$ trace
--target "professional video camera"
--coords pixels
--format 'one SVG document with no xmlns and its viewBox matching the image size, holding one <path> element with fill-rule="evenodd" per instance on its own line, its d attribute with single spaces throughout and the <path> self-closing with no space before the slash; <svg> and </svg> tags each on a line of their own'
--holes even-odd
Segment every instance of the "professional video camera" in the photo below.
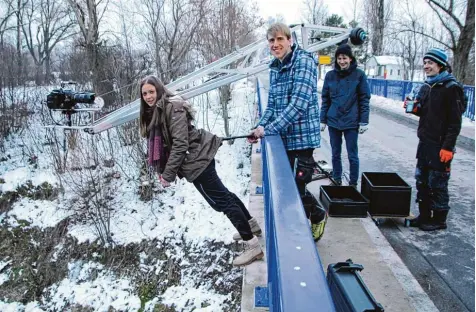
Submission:
<svg viewBox="0 0 476 312">
<path fill-rule="evenodd" d="M 61 82 L 61 88 L 52 90 L 47 96 L 47 108 L 54 110 L 68 110 L 72 111 L 78 103 L 82 103 L 91 104 L 95 103 L 95 93 L 87 92 L 77 92 L 70 89 L 65 89 L 65 84 L 77 84 L 73 82 Z"/>
</svg>

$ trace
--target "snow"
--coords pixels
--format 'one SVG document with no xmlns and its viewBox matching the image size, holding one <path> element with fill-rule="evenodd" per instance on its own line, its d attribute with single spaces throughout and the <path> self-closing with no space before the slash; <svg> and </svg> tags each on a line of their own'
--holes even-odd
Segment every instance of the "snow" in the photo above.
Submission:
<svg viewBox="0 0 476 312">
<path fill-rule="evenodd" d="M 212 297 L 204 287 L 193 288 L 185 286 L 172 286 L 164 293 L 163 297 L 165 298 L 162 302 L 165 304 L 169 305 L 173 304 L 184 311 L 194 311 L 209 312 L 220 311 L 222 302 L 228 299 L 232 299 L 230 295 L 224 295 L 214 294 Z M 203 304 L 207 306 L 203 308 L 200 308 Z"/>
<path fill-rule="evenodd" d="M 380 96 L 374 95 L 372 94 L 370 102 L 370 105 L 375 106 L 390 111 L 395 112 L 410 119 L 419 120 L 419 117 L 412 114 L 408 114 L 404 112 L 403 106 L 403 102 L 401 101 L 390 99 Z M 463 117 L 462 125 L 463 131 L 469 131 L 471 134 L 471 129 L 474 136 L 475 122 L 468 118 Z"/>
<path fill-rule="evenodd" d="M 0 191 L 4 192 L 13 191 L 18 187 L 24 184 L 29 180 L 32 182 L 33 186 L 37 186 L 42 184 L 42 183 L 46 182 L 52 185 L 57 185 L 57 179 L 52 172 L 47 171 L 43 170 L 35 171 L 31 171 L 31 168 L 25 166 L 25 167 L 16 168 L 7 172 L 3 173 L 0 177 L 5 180 L 6 183 L 0 184 Z"/>
<path fill-rule="evenodd" d="M 181 266 L 194 266 L 183 259 L 182 238 L 199 251 L 205 247 L 206 242 L 232 243 L 235 230 L 225 215 L 214 211 L 194 188 L 193 184 L 178 179 L 170 188 L 162 189 L 148 202 L 140 201 L 138 191 L 138 170 L 135 162 L 130 160 L 130 147 L 114 142 L 115 167 L 92 171 L 93 179 L 99 179 L 102 175 L 114 173 L 119 168 L 119 177 L 112 180 L 111 185 L 115 208 L 110 227 L 114 245 L 125 245 L 153 239 L 168 239 L 176 249 L 166 251 L 169 256 L 181 262 Z M 66 190 L 53 201 L 22 198 L 15 202 L 10 211 L 0 214 L 0 222 L 5 226 L 43 229 L 54 226 L 66 218 L 73 216 L 77 205 L 75 201 L 80 195 L 72 186 L 79 181 L 81 172 L 72 171 L 60 177 L 53 172 L 52 160 L 46 148 L 39 147 L 34 153 L 38 158 L 37 166 L 30 165 L 26 156 L 32 154 L 26 147 L 36 146 L 47 136 L 47 130 L 38 125 L 38 131 L 33 131 L 31 136 L 12 135 L 4 142 L 10 158 L 0 163 L 0 192 L 14 191 L 29 181 L 35 186 L 46 182 L 56 187 L 60 185 Z M 44 290 L 45 296 L 37 302 L 31 302 L 25 305 L 15 302 L 0 302 L 0 311 L 31 311 L 64 310 L 66 306 L 77 304 L 90 307 L 95 311 L 108 311 L 109 305 L 118 311 L 137 311 L 140 306 L 140 300 L 134 290 L 132 281 L 125 278 L 119 278 L 98 263 L 84 263 L 77 261 L 69 264 L 69 276 Z M 160 298 L 155 298 L 146 304 L 146 311 L 152 311 L 155 303 L 173 304 L 178 311 L 226 311 L 225 302 L 231 301 L 231 294 L 217 294 L 206 281 L 196 281 L 194 276 L 187 276 L 188 271 L 183 269 L 180 285 L 170 287 Z M 237 139 L 232 146 L 225 141 L 216 155 L 216 169 L 225 186 L 234 192 L 247 206 L 249 199 L 248 188 L 251 169 L 249 157 L 245 151 L 250 148 L 245 139 Z M 255 100 L 254 81 L 245 79 L 232 84 L 232 99 L 229 104 L 230 114 L 230 136 L 250 133 L 254 117 L 252 107 Z M 210 91 L 211 108 L 205 114 L 203 97 L 195 97 L 192 102 L 196 112 L 197 127 L 206 129 L 220 136 L 225 136 L 223 122 L 220 116 L 217 91 Z M 80 243 L 97 241 L 98 235 L 93 225 L 83 222 L 71 222 L 67 232 Z M 158 260 L 148 265 L 142 263 L 141 268 L 146 271 L 158 273 L 164 263 Z M 9 269 L 1 270 L 6 261 L 0 254 L 0 286 L 9 280 Z M 224 271 L 216 263 L 207 270 L 227 275 L 240 273 Z M 54 249 L 53 262 L 57 261 L 59 252 L 65 247 L 60 243 Z M 223 253 L 219 249 L 212 256 L 219 259 Z M 88 159 L 81 158 L 74 161 L 88 163 Z M 35 120 L 40 125 L 40 116 L 32 115 Z M 96 278 L 91 277 L 92 269 L 97 271 Z M 112 130 L 109 134 L 113 137 L 117 134 Z M 27 225 L 19 220 L 29 221 Z M 140 259 L 148 257 L 144 253 Z"/>
<path fill-rule="evenodd" d="M 105 312 L 109 311 L 109 307 L 112 307 L 118 311 L 137 311 L 141 306 L 139 297 L 133 294 L 133 288 L 129 280 L 121 279 L 116 279 L 113 275 L 99 271 L 98 277 L 93 280 L 89 280 L 93 270 L 101 270 L 103 265 L 92 262 L 83 264 L 79 262 L 69 264 L 69 276 L 58 284 L 52 286 L 45 291 L 51 298 L 51 304 L 47 304 L 48 310 L 63 311 L 66 304 L 78 304 L 90 307 L 99 312 Z"/>
</svg>

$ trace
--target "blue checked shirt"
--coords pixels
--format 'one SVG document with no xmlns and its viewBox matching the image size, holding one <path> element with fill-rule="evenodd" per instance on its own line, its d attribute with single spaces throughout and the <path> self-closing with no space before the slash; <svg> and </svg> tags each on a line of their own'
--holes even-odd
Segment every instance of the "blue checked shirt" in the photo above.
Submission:
<svg viewBox="0 0 476 312">
<path fill-rule="evenodd" d="M 268 105 L 258 125 L 265 127 L 265 134 L 270 134 L 279 133 L 283 141 L 286 150 L 299 150 L 320 147 L 320 124 L 317 85 L 318 74 L 317 69 L 317 60 L 312 54 L 301 49 L 293 45 L 292 52 L 284 58 L 283 63 L 275 58 L 270 65 L 270 86 L 268 98 Z"/>
</svg>

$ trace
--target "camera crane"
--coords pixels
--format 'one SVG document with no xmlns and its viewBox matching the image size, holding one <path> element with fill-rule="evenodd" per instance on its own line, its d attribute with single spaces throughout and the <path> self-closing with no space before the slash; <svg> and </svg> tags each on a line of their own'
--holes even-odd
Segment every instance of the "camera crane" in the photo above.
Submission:
<svg viewBox="0 0 476 312">
<path fill-rule="evenodd" d="M 261 39 L 242 48 L 237 48 L 234 52 L 168 84 L 167 88 L 185 99 L 191 98 L 230 83 L 255 75 L 268 69 L 269 64 L 271 60 L 267 40 Z M 316 52 L 337 44 L 347 43 L 349 39 L 353 45 L 362 45 L 367 37 L 367 33 L 361 28 L 350 29 L 317 25 L 303 24 L 296 25 L 290 25 L 293 42 L 309 52 Z M 96 134 L 138 118 L 140 107 L 140 98 L 87 125 L 53 125 L 49 127 L 60 127 L 66 129 L 83 130 L 91 134 Z M 63 100 L 61 91 L 55 90 L 48 96 L 54 103 L 49 109 L 62 110 L 61 104 Z M 94 93 L 82 95 L 74 93 L 73 97 L 77 103 L 81 101 L 93 98 L 90 103 L 94 103 Z M 82 111 L 74 106 L 68 106 L 65 111 L 72 113 Z M 91 112 L 94 108 L 87 108 L 83 110 Z M 65 93 L 67 90 L 60 89 Z"/>
<path fill-rule="evenodd" d="M 86 129 L 89 125 L 73 125 L 72 119 L 72 115 L 76 113 L 82 114 L 83 113 L 87 113 L 91 118 L 93 123 L 94 121 L 91 113 L 99 111 L 103 108 L 104 102 L 101 97 L 96 97 L 95 93 L 89 92 L 77 92 L 68 86 L 74 86 L 76 87 L 77 83 L 72 81 L 62 81 L 60 84 L 60 89 L 53 89 L 47 96 L 46 104 L 50 112 L 50 116 L 54 123 L 54 125 L 47 125 L 46 128 L 60 128 L 72 130 Z M 61 122 L 54 119 L 52 112 L 55 111 L 60 112 L 65 119 Z M 95 106 L 91 106 L 91 104 L 95 104 Z M 80 123 L 81 118 L 78 118 Z"/>
</svg>

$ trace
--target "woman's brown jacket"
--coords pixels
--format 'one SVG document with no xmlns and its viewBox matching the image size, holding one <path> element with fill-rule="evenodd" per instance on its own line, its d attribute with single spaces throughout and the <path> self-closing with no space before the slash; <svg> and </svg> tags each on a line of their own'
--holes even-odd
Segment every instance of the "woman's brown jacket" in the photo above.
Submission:
<svg viewBox="0 0 476 312">
<path fill-rule="evenodd" d="M 202 173 L 214 158 L 217 151 L 222 143 L 222 139 L 213 134 L 202 129 L 196 129 L 192 124 L 191 115 L 184 106 L 187 102 L 178 96 L 174 96 L 160 103 L 158 106 L 160 113 L 160 122 L 166 148 L 170 153 L 164 170 L 162 174 L 163 179 L 169 182 L 174 182 L 177 176 L 180 178 L 185 177 L 187 181 L 192 182 Z"/>
</svg>

